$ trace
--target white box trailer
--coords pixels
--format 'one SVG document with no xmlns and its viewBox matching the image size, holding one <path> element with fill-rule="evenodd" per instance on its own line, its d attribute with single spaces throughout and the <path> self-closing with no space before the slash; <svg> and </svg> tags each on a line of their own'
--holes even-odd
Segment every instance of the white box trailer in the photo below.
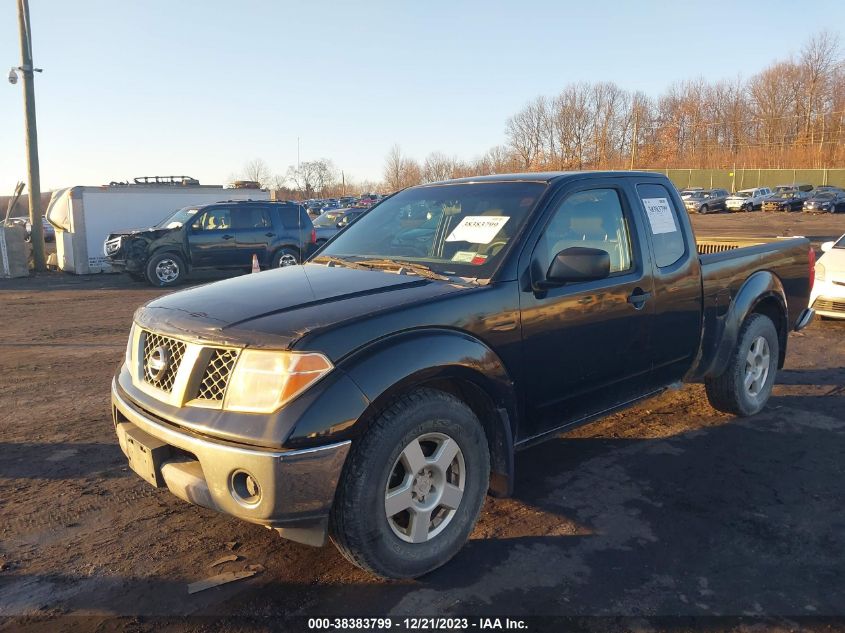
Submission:
<svg viewBox="0 0 845 633">
<path fill-rule="evenodd" d="M 113 272 L 103 249 L 104 242 L 109 233 L 124 229 L 151 227 L 183 207 L 233 200 L 269 200 L 269 192 L 258 189 L 240 188 L 225 188 L 221 186 L 190 184 L 121 184 L 102 186 L 77 186 L 54 191 L 45 215 L 56 230 L 57 265 L 61 270 L 78 274 Z"/>
</svg>

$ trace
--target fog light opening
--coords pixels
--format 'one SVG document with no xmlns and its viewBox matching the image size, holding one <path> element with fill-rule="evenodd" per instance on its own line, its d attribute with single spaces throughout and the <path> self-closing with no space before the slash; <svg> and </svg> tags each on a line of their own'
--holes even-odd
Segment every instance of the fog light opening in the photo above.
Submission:
<svg viewBox="0 0 845 633">
<path fill-rule="evenodd" d="M 261 495 L 260 487 L 256 479 L 250 474 L 245 471 L 240 470 L 234 472 L 231 479 L 232 494 L 236 500 L 242 503 L 250 505 L 255 505 L 260 501 Z"/>
</svg>

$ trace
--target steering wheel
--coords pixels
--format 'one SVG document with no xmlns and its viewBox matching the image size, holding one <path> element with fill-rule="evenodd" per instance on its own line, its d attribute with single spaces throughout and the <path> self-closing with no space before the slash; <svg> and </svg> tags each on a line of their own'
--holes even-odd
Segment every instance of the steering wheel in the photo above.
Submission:
<svg viewBox="0 0 845 633">
<path fill-rule="evenodd" d="M 507 244 L 507 240 L 501 240 L 493 242 L 487 246 L 486 253 L 488 257 L 493 257 L 499 253 Z"/>
</svg>

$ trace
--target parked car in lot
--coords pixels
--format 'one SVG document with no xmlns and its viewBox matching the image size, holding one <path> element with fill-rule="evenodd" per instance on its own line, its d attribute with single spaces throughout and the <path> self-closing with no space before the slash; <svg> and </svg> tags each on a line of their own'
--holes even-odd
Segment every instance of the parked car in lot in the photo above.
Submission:
<svg viewBox="0 0 845 633">
<path fill-rule="evenodd" d="M 768 212 L 787 211 L 801 211 L 805 200 L 809 198 L 811 194 L 807 191 L 795 189 L 785 190 L 774 193 L 763 202 L 762 210 Z"/>
<path fill-rule="evenodd" d="M 751 211 L 761 208 L 764 200 L 772 193 L 770 189 L 765 187 L 753 188 L 740 190 L 730 195 L 726 200 L 726 206 L 729 211 Z"/>
<path fill-rule="evenodd" d="M 687 211 L 702 214 L 727 210 L 726 202 L 729 195 L 726 189 L 712 189 L 708 190 L 699 190 L 691 191 L 683 201 Z"/>
<path fill-rule="evenodd" d="M 837 240 L 823 243 L 820 249 L 824 252 L 815 265 L 815 284 L 812 290 L 810 301 L 810 305 L 819 315 L 829 318 L 845 319 L 845 234 Z"/>
<path fill-rule="evenodd" d="M 845 191 L 840 189 L 826 188 L 820 192 L 818 189 L 814 190 L 813 195 L 803 201 L 803 211 L 807 213 L 836 213 L 845 211 Z"/>
<path fill-rule="evenodd" d="M 318 218 L 314 221 L 314 225 L 316 233 L 316 243 L 318 246 L 332 238 L 339 232 L 346 228 L 349 224 L 360 216 L 369 210 L 361 208 L 344 208 L 325 212 Z"/>
<path fill-rule="evenodd" d="M 42 217 L 43 236 L 45 242 L 50 242 L 55 241 L 55 229 L 46 218 Z M 21 219 L 25 229 L 25 241 L 31 242 L 32 224 L 28 218 L 23 218 Z"/>
<path fill-rule="evenodd" d="M 814 186 L 812 184 L 804 183 L 792 184 L 788 184 L 778 185 L 774 188 L 773 193 L 778 194 L 782 193 L 796 190 L 800 191 L 809 192 L 814 190 Z"/>
<path fill-rule="evenodd" d="M 203 269 L 224 269 L 247 270 L 251 267 L 253 255 L 257 256 L 261 268 L 272 268 L 290 266 L 300 263 L 313 249 L 316 239 L 312 221 L 301 205 L 284 203 L 245 201 L 232 201 L 182 209 L 152 228 L 122 231 L 110 234 L 104 245 L 104 252 L 116 270 L 126 272 L 138 280 L 146 279 L 151 285 L 172 286 L 181 282 L 192 272 Z"/>
<path fill-rule="evenodd" d="M 681 199 L 685 200 L 695 193 L 700 192 L 705 189 L 701 187 L 690 187 L 680 190 Z"/>
<path fill-rule="evenodd" d="M 322 214 L 323 210 L 323 203 L 320 201 L 309 201 L 305 203 L 305 207 L 309 216 L 313 219 L 317 218 Z"/>
<path fill-rule="evenodd" d="M 689 218 L 673 185 L 664 175 L 633 171 L 485 176 L 411 187 L 380 203 L 301 265 L 204 285 L 159 297 L 135 312 L 124 363 L 111 383 L 115 433 L 133 471 L 152 485 L 167 488 L 182 499 L 276 529 L 283 537 L 322 546 L 329 535 L 348 560 L 372 573 L 391 578 L 417 577 L 445 563 L 460 550 L 476 523 L 487 491 L 508 496 L 514 485 L 514 452 L 654 395 L 681 381 L 704 382 L 708 399 L 716 409 L 745 417 L 764 408 L 786 353 L 789 333 L 807 326 L 814 313 L 806 307 L 814 274 L 810 241 L 799 237 L 699 256 Z M 438 225 L 426 241 L 400 242 L 408 209 L 428 208 Z"/>
</svg>

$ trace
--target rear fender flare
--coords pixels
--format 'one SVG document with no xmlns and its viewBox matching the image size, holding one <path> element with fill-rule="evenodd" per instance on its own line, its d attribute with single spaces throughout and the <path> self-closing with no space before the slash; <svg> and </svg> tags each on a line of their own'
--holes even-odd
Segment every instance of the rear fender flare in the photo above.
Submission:
<svg viewBox="0 0 845 633">
<path fill-rule="evenodd" d="M 717 345 L 717 350 L 709 367 L 705 373 L 709 375 L 720 375 L 726 368 L 736 347 L 742 326 L 746 319 L 763 301 L 773 301 L 777 303 L 783 323 L 775 323 L 781 343 L 780 350 L 779 367 L 782 366 L 786 351 L 785 338 L 787 315 L 787 307 L 786 294 L 780 279 L 770 271 L 758 271 L 750 276 L 743 284 L 731 303 L 723 320 L 722 335 Z"/>
</svg>

